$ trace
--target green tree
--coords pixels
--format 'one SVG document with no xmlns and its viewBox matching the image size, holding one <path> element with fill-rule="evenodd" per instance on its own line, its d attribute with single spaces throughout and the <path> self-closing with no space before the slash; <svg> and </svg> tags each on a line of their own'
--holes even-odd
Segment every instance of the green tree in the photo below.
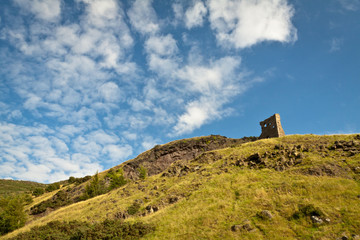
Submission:
<svg viewBox="0 0 360 240">
<path fill-rule="evenodd" d="M 138 167 L 139 177 L 141 179 L 145 179 L 147 176 L 147 169 L 141 165 L 140 165 L 139 169 Z"/>
<path fill-rule="evenodd" d="M 48 185 L 45 190 L 48 192 L 50 192 L 54 191 L 58 189 L 60 189 L 60 183 L 54 183 L 49 185 Z"/>
<path fill-rule="evenodd" d="M 3 235 L 25 225 L 26 217 L 26 215 L 24 211 L 24 199 L 20 196 L 8 196 L 6 197 L 1 197 L 0 200 L 0 235 Z"/>
<path fill-rule="evenodd" d="M 96 196 L 105 193 L 104 188 L 99 179 L 98 172 L 97 172 L 93 177 L 90 183 L 85 187 L 85 191 L 82 197 L 81 196 L 81 200 L 85 200 Z"/>
<path fill-rule="evenodd" d="M 42 188 L 37 188 L 33 190 L 32 194 L 36 197 L 37 197 L 45 193 L 45 190 Z"/>
<path fill-rule="evenodd" d="M 107 173 L 106 177 L 110 179 L 110 185 L 109 190 L 111 190 L 122 186 L 126 184 L 127 182 L 124 176 L 123 175 L 123 171 L 122 169 L 118 169 L 116 172 L 112 170 L 111 170 Z"/>
</svg>

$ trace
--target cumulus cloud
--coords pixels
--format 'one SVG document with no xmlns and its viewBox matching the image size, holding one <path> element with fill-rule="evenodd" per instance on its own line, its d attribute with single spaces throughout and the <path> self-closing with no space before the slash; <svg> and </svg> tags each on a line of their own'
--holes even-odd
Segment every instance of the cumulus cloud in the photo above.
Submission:
<svg viewBox="0 0 360 240">
<path fill-rule="evenodd" d="M 171 34 L 167 34 L 169 35 L 161 36 L 151 36 L 145 43 L 145 49 L 148 53 L 152 53 L 157 54 L 161 56 L 167 56 L 175 54 L 178 50 L 177 45 L 175 40 Z"/>
<path fill-rule="evenodd" d="M 185 12 L 185 24 L 188 29 L 190 29 L 194 27 L 198 27 L 203 25 L 205 15 L 207 14 L 207 9 L 202 1 L 197 1 L 199 2 L 195 2 L 195 4 Z"/>
<path fill-rule="evenodd" d="M 107 155 L 110 160 L 111 161 L 115 162 L 116 161 L 122 161 L 128 157 L 133 153 L 132 148 L 130 145 L 125 145 L 121 146 L 117 145 L 108 145 L 104 147 L 103 152 L 103 153 Z"/>
<path fill-rule="evenodd" d="M 132 6 L 128 11 L 127 13 L 130 19 L 130 21 L 133 27 L 139 32 L 143 34 L 153 34 L 157 33 L 160 29 L 160 27 L 155 10 L 152 8 L 151 3 L 152 5 L 152 0 L 136 0 L 132 5 Z"/>
<path fill-rule="evenodd" d="M 118 85 L 113 82 L 107 82 L 100 87 L 99 91 L 101 95 L 105 101 L 113 102 L 117 102 L 122 96 L 122 94 L 118 86 Z"/>
<path fill-rule="evenodd" d="M 238 0 L 240 1 L 228 0 L 221 1 L 213 0 L 209 0 L 207 3 L 209 10 L 209 19 L 212 28 L 215 32 L 216 37 L 219 44 L 225 47 L 229 43 L 232 47 L 239 48 L 246 48 L 264 41 L 294 42 L 297 38 L 297 33 L 295 27 L 291 24 L 291 19 L 294 14 L 294 9 L 288 4 L 286 0 L 268 0 L 250 1 Z"/>
<path fill-rule="evenodd" d="M 34 14 L 36 18 L 47 21 L 53 22 L 58 20 L 60 16 L 61 10 L 61 0 L 15 0 L 15 1 L 24 11 L 28 11 L 33 14 Z"/>
<path fill-rule="evenodd" d="M 64 141 L 57 136 L 55 131 L 44 125 L 30 126 L 19 125 L 0 122 L 0 156 L 1 167 L 0 173 L 2 177 L 11 178 L 15 177 L 20 179 L 37 181 L 42 182 L 52 182 L 66 179 L 69 175 L 78 176 L 82 176 L 88 174 L 92 174 L 97 170 L 103 170 L 98 161 L 94 159 L 89 159 L 86 161 L 72 161 L 69 152 L 69 141 Z"/>
</svg>

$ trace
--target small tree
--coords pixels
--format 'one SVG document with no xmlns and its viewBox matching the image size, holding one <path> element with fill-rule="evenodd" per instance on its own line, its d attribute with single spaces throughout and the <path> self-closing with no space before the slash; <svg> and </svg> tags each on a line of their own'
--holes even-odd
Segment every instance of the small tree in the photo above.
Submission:
<svg viewBox="0 0 360 240">
<path fill-rule="evenodd" d="M 76 178 L 72 176 L 70 176 L 68 180 L 68 184 L 69 182 L 70 184 L 75 182 L 76 180 Z"/>
<path fill-rule="evenodd" d="M 25 225 L 26 217 L 26 215 L 24 211 L 24 205 L 23 198 L 19 196 L 10 196 L 6 197 L 1 197 L 0 200 L 0 235 L 3 235 Z"/>
<path fill-rule="evenodd" d="M 48 185 L 45 190 L 48 192 L 50 192 L 54 191 L 58 189 L 60 189 L 60 183 L 54 183 L 49 185 Z"/>
<path fill-rule="evenodd" d="M 91 198 L 104 193 L 104 191 L 103 186 L 102 186 L 98 176 L 98 171 L 94 176 L 89 184 L 85 187 L 85 191 L 82 197 L 80 198 L 83 200 L 87 200 L 85 199 Z"/>
<path fill-rule="evenodd" d="M 109 178 L 111 182 L 110 185 L 109 190 L 111 190 L 122 186 L 126 184 L 127 182 L 124 176 L 123 175 L 123 170 L 121 168 L 116 171 L 116 172 L 112 170 L 109 171 L 106 176 L 107 177 Z"/>
<path fill-rule="evenodd" d="M 33 196 L 37 197 L 45 193 L 45 190 L 42 188 L 37 188 L 33 190 L 32 195 L 35 195 Z"/>
<path fill-rule="evenodd" d="M 140 165 L 139 169 L 138 167 L 139 177 L 141 179 L 145 179 L 147 176 L 147 169 L 141 165 Z"/>
</svg>

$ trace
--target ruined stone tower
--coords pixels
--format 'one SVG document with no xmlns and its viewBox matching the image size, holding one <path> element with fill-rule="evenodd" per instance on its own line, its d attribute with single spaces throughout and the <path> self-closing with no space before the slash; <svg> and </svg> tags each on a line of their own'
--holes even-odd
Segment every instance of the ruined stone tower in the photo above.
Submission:
<svg viewBox="0 0 360 240">
<path fill-rule="evenodd" d="M 285 136 L 284 130 L 283 129 L 281 125 L 280 119 L 280 115 L 278 114 L 274 114 L 274 115 L 260 122 L 261 128 L 262 128 L 262 132 L 259 138 L 261 139 L 265 138 L 269 138 Z"/>
</svg>

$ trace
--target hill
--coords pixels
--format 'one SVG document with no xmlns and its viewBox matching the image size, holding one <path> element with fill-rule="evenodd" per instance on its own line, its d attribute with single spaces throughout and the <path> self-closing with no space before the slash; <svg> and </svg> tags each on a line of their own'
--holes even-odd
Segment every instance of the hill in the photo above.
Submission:
<svg viewBox="0 0 360 240">
<path fill-rule="evenodd" d="M 31 193 L 34 189 L 45 186 L 45 184 L 38 183 L 29 181 L 24 181 L 10 180 L 0 179 L 0 196 L 7 195 L 25 193 Z"/>
<path fill-rule="evenodd" d="M 103 229 L 110 224 L 114 230 L 117 219 L 122 225 L 122 229 L 136 229 L 123 234 L 137 233 L 131 238 L 156 239 L 360 239 L 360 135 L 337 135 L 327 136 L 305 135 L 293 135 L 279 138 L 258 140 L 250 138 L 244 139 L 229 139 L 218 136 L 212 136 L 181 140 L 155 147 L 134 159 L 96 175 L 84 182 L 66 184 L 59 190 L 34 198 L 34 202 L 26 207 L 29 217 L 25 226 L 1 238 L 5 239 L 39 239 L 29 237 L 29 229 L 38 236 L 50 229 L 58 234 L 65 229 L 77 229 L 70 233 L 79 237 L 95 236 L 94 229 Z"/>
</svg>

